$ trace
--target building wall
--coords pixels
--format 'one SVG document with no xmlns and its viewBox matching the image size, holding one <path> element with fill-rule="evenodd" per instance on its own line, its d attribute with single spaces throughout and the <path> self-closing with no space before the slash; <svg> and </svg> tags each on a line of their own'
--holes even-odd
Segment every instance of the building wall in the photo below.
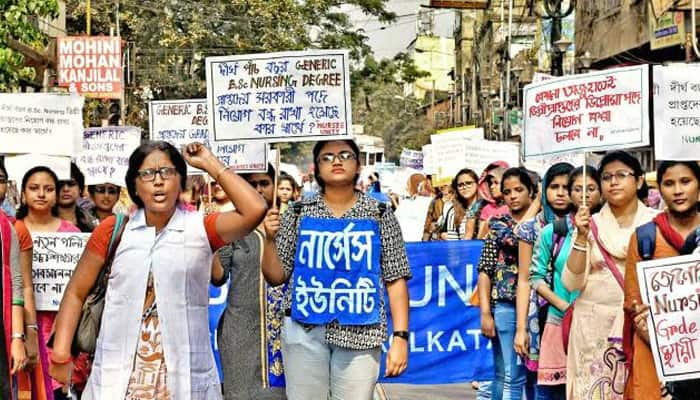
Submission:
<svg viewBox="0 0 700 400">
<path fill-rule="evenodd" d="M 647 2 L 638 0 L 588 0 L 577 2 L 576 19 L 576 40 L 577 54 L 584 54 L 587 50 L 595 60 L 604 60 L 624 52 L 641 46 L 649 41 Z"/>
</svg>

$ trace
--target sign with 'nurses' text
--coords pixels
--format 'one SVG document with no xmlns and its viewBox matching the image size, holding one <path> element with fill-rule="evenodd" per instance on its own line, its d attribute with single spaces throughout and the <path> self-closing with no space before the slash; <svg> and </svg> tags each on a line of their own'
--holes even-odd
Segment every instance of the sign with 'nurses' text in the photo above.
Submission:
<svg viewBox="0 0 700 400">
<path fill-rule="evenodd" d="M 543 156 L 576 151 L 595 151 L 645 146 L 649 144 L 649 65 L 634 66 L 562 77 L 528 85 L 524 89 L 524 124 L 523 153 L 524 157 Z"/>
<path fill-rule="evenodd" d="M 674 381 L 700 378 L 700 316 L 700 294 L 698 290 L 700 282 L 700 259 L 698 255 L 692 255 L 640 262 L 636 265 L 643 302 L 651 307 L 648 318 L 649 338 L 657 373 L 661 381 Z"/>
<path fill-rule="evenodd" d="M 351 137 L 352 130 L 348 50 L 314 50 L 309 51 L 238 55 L 206 58 L 207 98 L 210 131 L 214 140 L 261 139 L 271 141 L 319 140 Z"/>
</svg>

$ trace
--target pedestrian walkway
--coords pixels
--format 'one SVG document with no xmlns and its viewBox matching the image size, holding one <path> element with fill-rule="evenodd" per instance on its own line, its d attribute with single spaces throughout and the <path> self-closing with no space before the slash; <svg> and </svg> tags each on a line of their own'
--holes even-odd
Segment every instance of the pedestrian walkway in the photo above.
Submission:
<svg viewBox="0 0 700 400">
<path fill-rule="evenodd" d="M 472 388 L 470 383 L 464 383 L 463 384 L 431 385 L 386 384 L 378 384 L 375 396 L 375 400 L 472 400 L 476 399 L 476 391 Z"/>
</svg>

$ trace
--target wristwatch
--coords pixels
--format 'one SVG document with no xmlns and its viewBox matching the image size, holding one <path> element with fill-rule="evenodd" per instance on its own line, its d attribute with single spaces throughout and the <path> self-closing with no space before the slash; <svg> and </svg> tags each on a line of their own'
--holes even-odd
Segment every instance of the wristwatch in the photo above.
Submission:
<svg viewBox="0 0 700 400">
<path fill-rule="evenodd" d="M 402 339 L 407 340 L 409 339 L 409 332 L 407 331 L 394 331 L 393 334 L 394 337 L 398 337 Z"/>
</svg>

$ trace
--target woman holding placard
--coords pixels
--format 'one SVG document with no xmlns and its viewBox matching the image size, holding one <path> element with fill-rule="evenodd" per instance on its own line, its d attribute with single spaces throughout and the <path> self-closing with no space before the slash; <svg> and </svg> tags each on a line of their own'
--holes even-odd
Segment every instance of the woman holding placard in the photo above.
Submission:
<svg viewBox="0 0 700 400">
<path fill-rule="evenodd" d="M 99 336 L 91 375 L 83 395 L 83 400 L 102 399 L 191 399 L 198 400 L 221 399 L 221 390 L 210 342 L 208 326 L 209 283 L 223 284 L 225 280 L 223 268 L 218 264 L 212 267 L 212 253 L 224 245 L 246 235 L 260 223 L 265 209 L 264 200 L 243 179 L 223 165 L 210 150 L 198 143 L 187 145 L 182 156 L 176 148 L 165 142 L 146 142 L 131 154 L 125 181 L 130 197 L 138 208 L 131 214 L 112 259 Z M 65 292 L 57 320 L 51 367 L 52 376 L 68 385 L 72 366 L 71 343 L 78 324 L 82 306 L 108 258 L 108 250 L 117 221 L 115 217 L 109 217 L 96 228 Z M 236 207 L 235 211 L 205 215 L 178 207 L 179 196 L 185 188 L 187 170 L 186 161 L 192 166 L 206 171 L 216 179 Z"/>
<path fill-rule="evenodd" d="M 579 290 L 580 294 L 575 303 L 570 328 L 567 358 L 567 399 L 574 400 L 591 398 L 622 399 L 626 375 L 626 369 L 621 344 L 624 316 L 622 308 L 624 279 L 623 275 L 629 240 L 635 228 L 651 220 L 657 212 L 644 206 L 638 197 L 643 181 L 643 172 L 639 161 L 627 152 L 614 150 L 601 159 L 599 171 L 602 183 L 602 195 L 607 201 L 600 212 L 591 217 L 589 207 L 583 206 L 578 209 L 575 218 L 576 232 L 572 251 L 562 276 L 563 285 L 570 291 Z"/>
<path fill-rule="evenodd" d="M 15 225 L 22 250 L 32 249 L 32 234 L 58 232 L 81 232 L 76 226 L 69 222 L 58 217 L 58 208 L 57 201 L 59 181 L 56 175 L 49 167 L 38 166 L 27 171 L 22 180 L 21 189 L 22 201 L 17 213 L 17 221 Z M 40 363 L 39 367 L 43 373 L 44 382 L 51 393 L 46 393 L 47 397 L 63 398 L 60 382 L 49 379 L 48 370 L 48 362 L 51 352 L 45 345 L 51 333 L 56 315 L 55 311 L 38 310 L 36 314 L 36 323 L 27 325 L 28 329 L 38 330 L 39 353 Z M 76 362 L 76 370 L 73 376 L 73 381 L 80 389 L 86 381 L 89 370 L 89 364 L 86 356 L 82 355 Z"/>
<path fill-rule="evenodd" d="M 278 212 L 270 212 L 264 222 L 267 235 L 262 268 L 266 280 L 274 286 L 289 281 L 289 294 L 284 303 L 286 312 L 281 335 L 288 398 L 292 400 L 371 399 L 378 375 L 381 346 L 386 338 L 388 329 L 384 305 L 384 286 L 387 290 L 393 325 L 393 338 L 387 356 L 386 376 L 398 376 L 407 368 L 408 336 L 408 294 L 406 281 L 411 275 L 398 221 L 389 208 L 355 189 L 360 167 L 358 146 L 351 140 L 317 142 L 313 150 L 316 179 L 322 190 L 312 198 L 295 204 L 280 220 Z"/>
<path fill-rule="evenodd" d="M 681 254 L 687 237 L 695 233 L 700 226 L 700 216 L 697 199 L 700 192 L 700 167 L 696 161 L 663 161 L 658 166 L 657 175 L 659 182 L 659 190 L 667 209 L 655 217 L 653 221 L 637 229 L 629 241 L 625 277 L 625 309 L 627 318 L 623 341 L 626 356 L 630 361 L 630 371 L 625 391 L 625 399 L 644 400 L 655 400 L 670 394 L 676 399 L 689 399 L 697 397 L 700 390 L 700 381 L 681 381 L 663 386 L 659 381 L 650 347 L 649 328 L 646 324 L 650 306 L 643 304 L 637 272 L 637 263 L 644 260 L 674 257 Z M 648 243 L 649 248 L 645 248 L 643 243 Z"/>
</svg>

